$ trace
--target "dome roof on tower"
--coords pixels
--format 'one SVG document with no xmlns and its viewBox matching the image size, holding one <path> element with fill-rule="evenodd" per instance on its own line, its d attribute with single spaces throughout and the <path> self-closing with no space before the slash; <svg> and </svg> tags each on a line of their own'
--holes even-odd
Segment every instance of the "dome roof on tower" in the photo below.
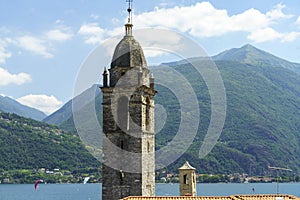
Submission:
<svg viewBox="0 0 300 200">
<path fill-rule="evenodd" d="M 118 44 L 115 49 L 113 57 L 111 64 L 111 68 L 118 67 L 129 67 L 127 68 L 138 67 L 147 68 L 147 65 L 145 57 L 142 49 L 140 44 L 139 43 L 133 36 L 129 35 L 125 35 L 121 41 Z"/>
</svg>

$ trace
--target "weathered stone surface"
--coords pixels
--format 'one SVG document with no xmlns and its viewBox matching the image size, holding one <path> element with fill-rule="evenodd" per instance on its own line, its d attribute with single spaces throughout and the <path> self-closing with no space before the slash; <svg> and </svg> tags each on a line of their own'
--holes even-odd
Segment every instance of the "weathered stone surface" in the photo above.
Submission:
<svg viewBox="0 0 300 200">
<path fill-rule="evenodd" d="M 103 96 L 103 134 L 102 195 L 102 200 L 118 200 L 127 196 L 154 196 L 155 190 L 155 169 L 154 148 L 155 144 L 154 129 L 154 97 L 156 92 L 153 87 L 149 88 L 149 72 L 143 52 L 141 47 L 134 37 L 126 35 L 116 47 L 110 70 L 110 83 L 101 88 Z"/>
<path fill-rule="evenodd" d="M 147 65 L 142 48 L 138 42 L 137 42 L 133 36 L 124 36 L 124 37 L 118 44 L 115 49 L 111 65 L 111 68 L 118 67 L 122 67 L 129 68 L 135 66 L 140 66 L 143 68 L 147 68 Z"/>
<path fill-rule="evenodd" d="M 183 166 L 179 168 L 180 189 L 180 196 L 185 196 L 188 194 L 192 196 L 197 196 L 196 187 L 196 172 L 195 174 L 196 169 L 193 167 L 186 161 Z"/>
</svg>

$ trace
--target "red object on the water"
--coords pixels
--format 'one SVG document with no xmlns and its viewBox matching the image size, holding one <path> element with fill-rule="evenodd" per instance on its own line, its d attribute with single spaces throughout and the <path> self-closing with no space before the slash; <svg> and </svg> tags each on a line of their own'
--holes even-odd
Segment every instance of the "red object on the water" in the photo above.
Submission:
<svg viewBox="0 0 300 200">
<path fill-rule="evenodd" d="M 41 179 L 40 180 L 36 180 L 34 184 L 35 191 L 36 190 L 38 189 L 38 184 L 44 181 Z"/>
</svg>

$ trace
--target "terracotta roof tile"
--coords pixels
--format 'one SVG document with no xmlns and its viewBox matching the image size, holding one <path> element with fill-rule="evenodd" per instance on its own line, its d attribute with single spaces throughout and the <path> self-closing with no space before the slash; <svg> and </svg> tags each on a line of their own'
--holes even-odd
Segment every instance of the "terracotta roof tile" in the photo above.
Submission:
<svg viewBox="0 0 300 200">
<path fill-rule="evenodd" d="M 291 195 L 277 194 L 279 195 L 273 194 L 257 194 L 255 195 L 242 195 L 222 196 L 163 196 L 159 197 L 159 196 L 155 197 L 151 197 L 133 196 L 124 198 L 123 200 L 300 200 L 298 197 Z"/>
</svg>

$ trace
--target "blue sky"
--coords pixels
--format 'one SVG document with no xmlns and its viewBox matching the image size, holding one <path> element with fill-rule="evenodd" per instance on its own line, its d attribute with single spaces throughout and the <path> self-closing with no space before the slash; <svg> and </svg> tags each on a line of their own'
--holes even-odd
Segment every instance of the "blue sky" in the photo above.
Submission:
<svg viewBox="0 0 300 200">
<path fill-rule="evenodd" d="M 123 33 L 123 26 L 127 17 L 127 5 L 125 1 L 115 0 L 106 1 L 94 0 L 53 0 L 49 1 L 31 0 L 1 0 L 0 5 L 0 94 L 12 97 L 22 103 L 39 109 L 48 114 L 54 111 L 72 98 L 74 84 L 81 65 L 92 51 L 106 39 Z M 280 1 L 238 0 L 217 0 L 207 1 L 185 0 L 163 0 L 149 1 L 134 0 L 133 4 L 134 18 L 133 16 L 134 29 L 150 27 L 155 28 L 162 28 L 178 32 L 194 40 L 210 55 L 214 55 L 222 51 L 232 48 L 240 47 L 248 43 L 287 60 L 300 63 L 300 6 L 297 1 L 287 0 Z M 156 64 L 159 60 L 167 62 L 168 57 L 156 59 L 154 55 L 145 53 L 148 58 L 148 64 Z M 99 71 L 99 78 L 103 72 Z"/>
</svg>

